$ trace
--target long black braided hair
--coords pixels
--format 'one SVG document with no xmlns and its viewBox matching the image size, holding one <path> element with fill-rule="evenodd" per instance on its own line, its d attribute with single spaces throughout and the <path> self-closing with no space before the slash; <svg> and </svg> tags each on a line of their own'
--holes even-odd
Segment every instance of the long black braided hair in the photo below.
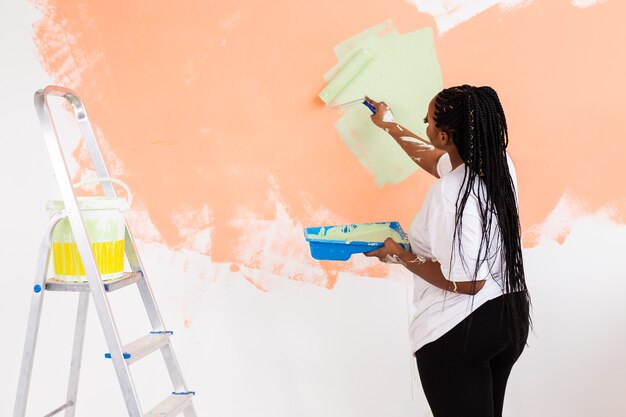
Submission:
<svg viewBox="0 0 626 417">
<path fill-rule="evenodd" d="M 436 127 L 450 135 L 466 167 L 463 182 L 456 203 L 454 242 L 458 243 L 460 257 L 466 266 L 460 242 L 463 224 L 463 212 L 470 195 L 477 200 L 483 229 L 476 265 L 472 276 L 475 287 L 480 266 L 486 261 L 491 271 L 494 256 L 501 256 L 501 268 L 500 275 L 504 292 L 512 295 L 505 297 L 504 313 L 510 321 L 509 335 L 517 348 L 522 349 L 531 324 L 530 311 L 530 296 L 526 285 L 522 255 L 520 226 L 515 186 L 509 171 L 506 152 L 508 141 L 507 124 L 502 106 L 495 90 L 488 86 L 478 87 L 465 85 L 445 89 L 436 96 L 434 103 L 434 119 Z M 494 236 L 500 237 L 493 241 Z M 498 247 L 492 248 L 492 243 Z"/>
</svg>

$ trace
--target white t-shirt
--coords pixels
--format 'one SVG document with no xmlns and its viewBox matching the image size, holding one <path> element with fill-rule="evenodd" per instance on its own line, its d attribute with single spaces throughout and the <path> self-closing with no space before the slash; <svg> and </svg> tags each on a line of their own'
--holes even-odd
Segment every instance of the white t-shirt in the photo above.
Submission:
<svg viewBox="0 0 626 417">
<path fill-rule="evenodd" d="M 463 249 L 463 257 L 459 256 L 458 241 L 454 241 L 454 252 L 453 247 L 457 197 L 461 188 L 465 171 L 465 163 L 452 170 L 449 156 L 446 152 L 438 161 L 437 170 L 440 177 L 430 188 L 419 211 L 410 227 L 408 235 L 413 253 L 437 260 L 446 279 L 453 281 L 471 281 L 475 267 L 483 228 L 475 192 L 485 187 L 478 178 L 465 206 L 462 221 L 461 245 Z M 494 216 L 492 227 L 489 260 L 480 264 L 477 280 L 487 279 L 481 290 L 473 296 L 455 293 L 437 288 L 416 275 L 414 277 L 414 304 L 416 312 L 409 330 L 412 352 L 419 350 L 422 346 L 439 338 L 462 321 L 473 311 L 486 302 L 503 294 L 502 284 L 500 279 L 501 263 L 499 236 L 499 230 Z M 507 154 L 509 168 L 516 190 L 517 180 L 513 163 Z M 482 253 L 481 260 L 486 257 Z"/>
</svg>

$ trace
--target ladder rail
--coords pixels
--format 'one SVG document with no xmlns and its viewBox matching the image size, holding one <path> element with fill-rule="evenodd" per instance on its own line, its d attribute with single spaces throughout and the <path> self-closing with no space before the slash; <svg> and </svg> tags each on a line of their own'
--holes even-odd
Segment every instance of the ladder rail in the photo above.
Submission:
<svg viewBox="0 0 626 417">
<path fill-rule="evenodd" d="M 147 279 L 143 279 L 137 283 L 137 286 L 150 321 L 154 331 L 161 331 L 166 330 L 162 316 L 156 303 L 153 291 Z M 161 348 L 161 352 L 173 385 L 174 391 L 179 392 L 188 392 L 189 389 L 184 379 L 181 367 L 175 354 L 171 339 L 169 343 Z M 126 230 L 125 247 L 130 266 L 133 271 L 144 271 L 144 268 L 132 236 L 129 231 L 127 224 Z M 195 410 L 192 402 L 185 413 L 186 417 L 195 417 Z"/>
<path fill-rule="evenodd" d="M 13 417 L 25 417 L 26 409 L 33 367 L 35 351 L 37 342 L 39 325 L 45 292 L 45 287 L 46 275 L 49 264 L 51 245 L 51 236 L 54 228 L 61 220 L 67 216 L 67 211 L 63 210 L 54 214 L 49 220 L 45 227 L 40 246 L 40 254 L 35 272 L 35 277 L 31 301 L 23 351 L 21 366 Z"/>
<path fill-rule="evenodd" d="M 109 174 L 91 126 L 86 109 L 82 102 L 76 93 L 67 88 L 58 86 L 49 86 L 37 92 L 36 96 L 41 94 L 47 108 L 48 104 L 47 99 L 48 95 L 65 98 L 72 108 L 88 152 L 94 165 L 98 177 L 103 178 L 110 178 Z M 115 197 L 116 193 L 111 183 L 103 183 L 102 185 L 106 195 Z M 53 132 L 57 139 L 56 132 Z M 53 125 L 51 115 L 50 120 Z"/>
<path fill-rule="evenodd" d="M 70 175 L 60 143 L 47 99 L 49 94 L 62 97 L 70 102 L 79 120 L 84 119 L 85 123 L 89 123 L 85 111 L 76 94 L 65 88 L 49 86 L 35 93 L 35 105 L 39 120 L 43 130 L 45 142 L 49 152 L 54 172 L 65 204 L 65 208 L 69 210 L 68 217 L 87 278 L 94 303 L 108 346 L 128 410 L 131 417 L 139 417 L 143 414 L 135 387 L 128 367 L 123 358 L 122 346 L 109 303 L 105 293 L 101 278 L 95 262 L 91 245 L 88 239 L 82 217 L 72 185 Z M 92 132 L 84 137 L 95 144 L 95 139 Z"/>
<path fill-rule="evenodd" d="M 87 315 L 89 303 L 89 292 L 79 292 L 73 347 L 70 368 L 66 404 L 71 405 L 65 411 L 65 417 L 74 417 L 76 412 L 77 395 L 84 343 L 86 329 Z"/>
</svg>

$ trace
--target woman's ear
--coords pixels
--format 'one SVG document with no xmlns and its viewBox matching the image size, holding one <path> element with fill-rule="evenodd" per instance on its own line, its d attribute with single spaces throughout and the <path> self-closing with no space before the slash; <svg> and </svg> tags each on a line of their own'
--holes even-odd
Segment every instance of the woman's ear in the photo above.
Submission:
<svg viewBox="0 0 626 417">
<path fill-rule="evenodd" d="M 440 133 L 440 140 L 442 145 L 445 146 L 449 145 L 451 140 L 451 138 L 448 132 L 442 130 L 438 133 Z"/>
</svg>

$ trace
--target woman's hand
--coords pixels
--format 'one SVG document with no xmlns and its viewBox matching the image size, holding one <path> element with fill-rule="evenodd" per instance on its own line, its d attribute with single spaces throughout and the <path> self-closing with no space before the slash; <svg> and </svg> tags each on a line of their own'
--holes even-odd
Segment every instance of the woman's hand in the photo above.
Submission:
<svg viewBox="0 0 626 417">
<path fill-rule="evenodd" d="M 371 119 L 375 125 L 381 128 L 385 129 L 389 129 L 397 125 L 390 109 L 385 102 L 378 102 L 371 99 L 367 96 L 365 96 L 365 100 L 376 108 L 376 114 L 371 115 Z"/>
<path fill-rule="evenodd" d="M 364 253 L 365 256 L 372 257 L 376 257 L 382 262 L 389 262 L 390 258 L 391 259 L 399 264 L 408 252 L 405 250 L 396 242 L 391 238 L 387 238 L 384 242 L 383 246 L 375 250 L 370 252 Z"/>
</svg>

